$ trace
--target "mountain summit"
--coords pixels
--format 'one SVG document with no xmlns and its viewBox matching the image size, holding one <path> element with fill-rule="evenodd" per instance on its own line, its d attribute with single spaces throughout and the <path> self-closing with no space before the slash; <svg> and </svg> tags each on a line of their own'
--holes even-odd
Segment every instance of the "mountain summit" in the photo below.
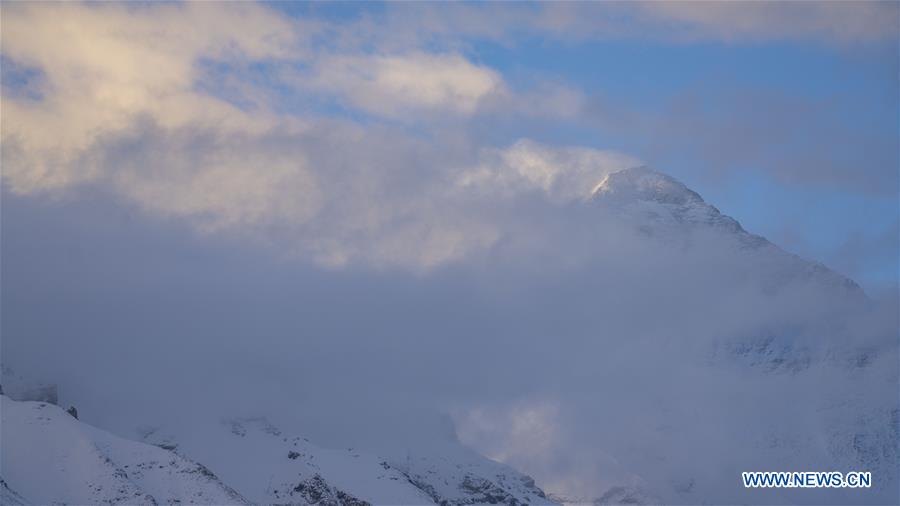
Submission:
<svg viewBox="0 0 900 506">
<path fill-rule="evenodd" d="M 608 175 L 594 188 L 592 195 L 596 198 L 627 200 L 641 200 L 676 205 L 699 204 L 704 203 L 702 197 L 682 183 L 667 175 L 645 166 L 640 166 L 622 170 Z"/>
<path fill-rule="evenodd" d="M 739 222 L 705 201 L 699 194 L 671 176 L 645 166 L 640 166 L 622 170 L 608 175 L 596 185 L 589 201 L 630 224 L 643 235 L 672 244 L 686 245 L 702 236 L 716 236 L 734 242 L 739 250 L 753 254 L 756 259 L 768 261 L 767 272 L 756 273 L 761 277 L 768 277 L 770 285 L 784 285 L 793 280 L 801 279 L 814 280 L 824 289 L 837 289 L 851 294 L 855 300 L 863 300 L 867 297 L 857 283 L 817 262 L 805 259 L 784 250 L 763 237 L 746 231 Z"/>
<path fill-rule="evenodd" d="M 622 211 L 644 222 L 642 229 L 649 233 L 649 224 L 654 223 L 670 229 L 679 229 L 685 226 L 707 225 L 722 230 L 738 234 L 746 247 L 761 247 L 770 243 L 761 237 L 747 233 L 737 221 L 730 217 L 721 213 L 717 208 L 705 202 L 701 196 L 679 181 L 670 176 L 645 166 L 640 166 L 609 174 L 593 190 L 591 200 L 601 205 Z"/>
</svg>

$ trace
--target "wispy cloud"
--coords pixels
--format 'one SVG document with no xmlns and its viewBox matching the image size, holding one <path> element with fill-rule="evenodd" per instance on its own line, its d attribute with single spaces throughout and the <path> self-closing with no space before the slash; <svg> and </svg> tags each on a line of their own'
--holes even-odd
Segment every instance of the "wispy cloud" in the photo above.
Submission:
<svg viewBox="0 0 900 506">
<path fill-rule="evenodd" d="M 894 2 L 864 1 L 856 2 L 752 2 L 656 1 L 636 3 L 637 24 L 645 23 L 659 27 L 672 38 L 716 40 L 735 42 L 743 41 L 806 40 L 834 45 L 864 43 L 897 38 L 898 5 Z"/>
<path fill-rule="evenodd" d="M 464 37 L 508 43 L 520 36 L 531 36 L 568 41 L 632 39 L 673 42 L 717 41 L 735 43 L 749 42 L 802 41 L 833 46 L 843 46 L 888 41 L 897 37 L 898 6 L 893 2 L 868 1 L 852 2 L 763 2 L 745 1 L 723 2 L 689 1 L 614 1 L 610 2 L 561 2 L 477 5 L 473 4 L 396 6 L 389 7 L 386 14 L 361 15 L 357 23 L 345 32 L 342 40 L 357 44 L 377 40 L 388 46 L 427 42 L 450 45 L 464 44 Z"/>
<path fill-rule="evenodd" d="M 552 148 L 527 140 L 521 140 L 506 149 L 495 149 L 486 151 L 477 167 L 464 171 L 460 176 L 457 184 L 462 188 L 496 197 L 539 191 L 547 195 L 549 199 L 561 203 L 587 199 L 597 184 L 607 175 L 618 170 L 641 164 L 637 159 L 615 152 L 573 147 Z"/>
<path fill-rule="evenodd" d="M 481 100 L 493 93 L 502 93 L 503 80 L 498 73 L 489 68 L 474 64 L 457 54 L 432 54 L 416 52 L 411 54 L 390 56 L 338 56 L 322 59 L 308 79 L 304 76 L 299 79 L 300 86 L 310 86 L 324 93 L 338 96 L 348 101 L 350 105 L 368 112 L 389 117 L 400 117 L 431 112 L 469 115 L 477 109 Z"/>
<path fill-rule="evenodd" d="M 115 5 L 21 5 L 4 9 L 4 56 L 43 72 L 40 100 L 4 93 L 4 182 L 19 193 L 61 192 L 81 184 L 96 184 L 110 189 L 150 213 L 186 219 L 202 231 L 230 231 L 272 240 L 270 230 L 278 229 L 281 248 L 332 267 L 356 261 L 379 265 L 404 265 L 414 269 L 430 268 L 489 247 L 499 239 L 504 228 L 498 216 L 476 212 L 477 202 L 514 196 L 513 188 L 539 190 L 556 201 L 580 197 L 604 174 L 633 162 L 630 158 L 586 149 L 570 151 L 522 142 L 505 151 L 460 138 L 426 141 L 401 126 L 359 126 L 352 120 L 277 110 L 280 96 L 267 93 L 264 85 L 247 81 L 241 89 L 255 107 L 242 107 L 229 97 L 206 92 L 202 82 L 205 61 L 239 66 L 267 62 L 295 66 L 281 85 L 341 101 L 351 108 L 380 117 L 422 123 L 423 116 L 471 116 L 481 108 L 496 112 L 517 107 L 526 96 L 509 91 L 498 72 L 456 54 L 418 51 L 395 55 L 311 53 L 307 37 L 313 29 L 258 5 L 220 6 L 189 4 L 130 7 Z"/>
</svg>

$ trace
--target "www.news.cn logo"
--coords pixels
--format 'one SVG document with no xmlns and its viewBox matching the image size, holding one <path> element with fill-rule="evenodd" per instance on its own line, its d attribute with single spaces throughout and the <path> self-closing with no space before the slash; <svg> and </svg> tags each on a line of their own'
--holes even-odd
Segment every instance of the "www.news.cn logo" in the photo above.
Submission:
<svg viewBox="0 0 900 506">
<path fill-rule="evenodd" d="M 830 472 L 743 472 L 742 477 L 745 488 L 871 488 L 871 472 L 849 472 L 845 474 L 837 471 Z"/>
</svg>

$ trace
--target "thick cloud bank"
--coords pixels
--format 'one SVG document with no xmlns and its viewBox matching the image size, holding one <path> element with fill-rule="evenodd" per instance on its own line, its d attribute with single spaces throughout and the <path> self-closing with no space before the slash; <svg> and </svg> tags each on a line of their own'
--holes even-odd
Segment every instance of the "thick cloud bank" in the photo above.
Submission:
<svg viewBox="0 0 900 506">
<path fill-rule="evenodd" d="M 446 433 L 446 422 L 423 414 L 449 414 L 461 440 L 534 476 L 549 491 L 575 498 L 599 497 L 619 485 L 667 502 L 846 502 L 892 500 L 896 454 L 896 301 L 870 302 L 856 288 L 768 246 L 749 248 L 732 235 L 700 228 L 668 237 L 634 228 L 629 218 L 591 201 L 560 207 L 523 198 L 515 209 L 528 224 L 478 259 L 416 275 L 394 270 L 325 271 L 275 259 L 267 249 L 189 239 L 189 230 L 141 219 L 99 196 L 94 203 L 39 204 L 6 195 L 4 213 L 4 360 L 62 384 L 65 402 L 76 402 L 85 420 L 126 433 L 143 424 L 212 413 L 291 420 L 322 445 L 370 447 L 382 452 L 425 445 Z M 739 471 L 751 469 L 872 469 L 880 486 L 876 492 L 808 490 L 752 495 L 738 486 Z M 553 247 L 535 247 L 535 237 L 553 238 Z"/>
</svg>

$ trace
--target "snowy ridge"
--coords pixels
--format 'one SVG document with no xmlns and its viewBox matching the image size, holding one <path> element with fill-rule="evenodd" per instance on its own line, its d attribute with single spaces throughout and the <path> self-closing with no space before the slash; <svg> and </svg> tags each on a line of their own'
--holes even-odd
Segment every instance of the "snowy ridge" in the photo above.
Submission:
<svg viewBox="0 0 900 506">
<path fill-rule="evenodd" d="M 645 505 L 662 504 L 664 502 L 654 496 L 650 495 L 640 488 L 628 486 L 614 486 L 598 498 L 572 497 L 566 497 L 551 495 L 551 498 L 564 506 L 581 506 L 586 505 L 595 506 L 618 505 Z"/>
<path fill-rule="evenodd" d="M 144 432 L 143 441 L 171 448 L 176 452 L 206 463 L 218 475 L 254 503 L 287 504 L 336 504 L 354 506 L 365 504 L 435 504 L 456 505 L 479 504 L 552 504 L 534 484 L 533 480 L 501 464 L 489 460 L 457 444 L 448 444 L 401 459 L 385 458 L 352 448 L 340 449 L 323 448 L 260 417 L 222 420 L 199 427 L 157 428 Z"/>
<path fill-rule="evenodd" d="M 29 503 L 16 492 L 10 488 L 4 480 L 0 477 L 0 505 L 17 506 L 26 505 Z"/>
<path fill-rule="evenodd" d="M 760 247 L 770 244 L 761 237 L 747 233 L 736 220 L 722 213 L 715 207 L 705 202 L 701 196 L 682 183 L 667 175 L 643 166 L 623 170 L 607 175 L 593 190 L 591 200 L 596 203 L 621 211 L 639 221 L 649 233 L 651 226 L 655 232 L 665 227 L 677 232 L 686 227 L 705 226 L 731 233 L 738 234 L 749 247 Z"/>
<path fill-rule="evenodd" d="M 157 428 L 144 434 L 143 441 L 171 448 L 176 452 L 205 462 L 215 472 L 254 503 L 283 504 L 314 504 L 326 498 L 331 498 L 324 503 L 342 504 L 428 504 L 429 498 L 409 483 L 405 476 L 388 466 L 384 466 L 377 457 L 345 449 L 339 450 L 320 448 L 301 437 L 283 430 L 262 417 L 212 421 L 206 424 L 199 423 L 173 428 Z"/>
<path fill-rule="evenodd" d="M 427 454 L 411 454 L 406 461 L 392 462 L 392 466 L 402 471 L 412 484 L 424 492 L 437 504 L 461 505 L 478 504 L 504 504 L 508 505 L 529 504 L 554 504 L 535 484 L 534 480 L 502 464 L 490 460 L 458 444 L 445 444 L 434 448 Z"/>
<path fill-rule="evenodd" d="M 241 496 L 225 485 L 205 467 L 161 448 L 120 438 L 80 422 L 57 406 L 42 402 L 20 402 L 2 395 L 2 474 L 3 504 L 173 504 L 248 504 Z"/>
<path fill-rule="evenodd" d="M 156 428 L 143 431 L 143 443 L 121 438 L 83 423 L 56 406 L 45 402 L 15 401 L 3 395 L 2 504 L 268 504 L 358 506 L 377 504 L 413 505 L 528 504 L 552 504 L 530 478 L 455 444 L 439 448 L 439 455 L 427 452 L 398 463 L 351 449 L 330 449 L 317 446 L 299 436 L 285 432 L 263 418 L 226 419 L 206 426 L 186 426 L 175 432 Z"/>
<path fill-rule="evenodd" d="M 630 223 L 643 234 L 668 242 L 682 243 L 691 240 L 693 235 L 708 233 L 724 235 L 734 240 L 742 251 L 757 251 L 771 259 L 772 278 L 781 283 L 796 279 L 814 280 L 829 289 L 834 288 L 847 292 L 858 298 L 865 298 L 863 291 L 854 281 L 829 269 L 820 263 L 804 259 L 783 250 L 762 237 L 746 231 L 738 221 L 722 213 L 714 206 L 706 202 L 700 195 L 670 176 L 647 167 L 643 166 L 622 170 L 608 175 L 594 188 L 590 201 Z"/>
</svg>

